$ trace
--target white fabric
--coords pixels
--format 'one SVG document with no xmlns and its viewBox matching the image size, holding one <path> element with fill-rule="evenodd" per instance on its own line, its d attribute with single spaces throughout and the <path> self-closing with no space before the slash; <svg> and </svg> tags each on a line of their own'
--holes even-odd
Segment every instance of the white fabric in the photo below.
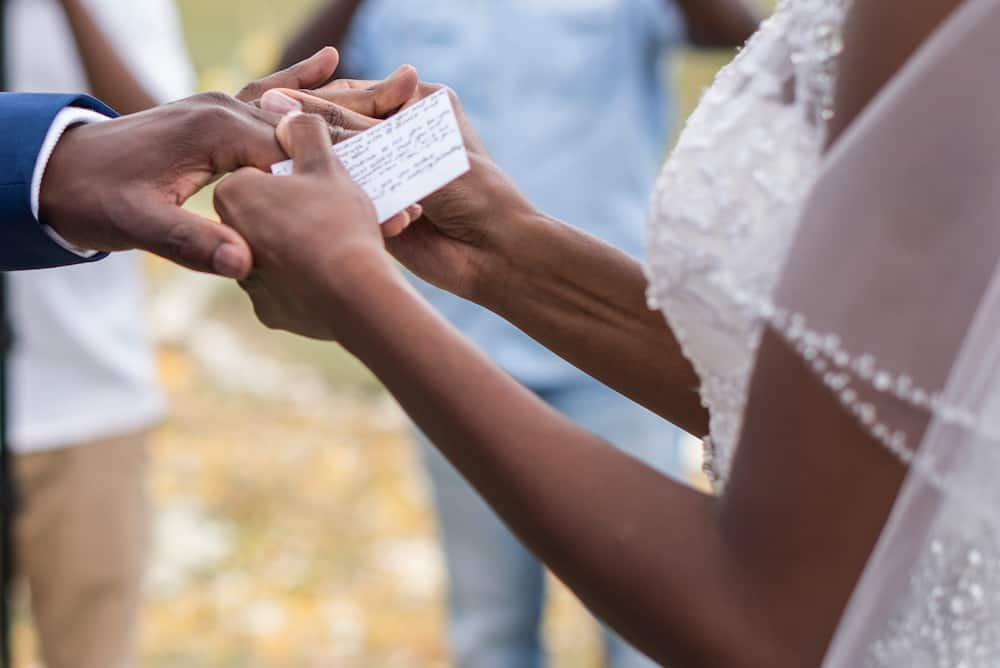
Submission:
<svg viewBox="0 0 1000 668">
<path fill-rule="evenodd" d="M 729 66 L 723 69 L 691 117 L 661 175 L 653 200 L 647 243 L 650 306 L 662 310 L 672 330 L 700 376 L 702 400 L 710 412 L 710 439 L 706 439 L 706 473 L 720 487 L 728 474 L 740 432 L 750 377 L 764 324 L 734 299 L 734 285 L 770 297 L 797 227 L 804 200 L 817 175 L 825 139 L 824 117 L 832 104 L 833 73 L 841 45 L 841 28 L 847 9 L 847 0 L 785 0 Z"/>
<path fill-rule="evenodd" d="M 40 149 L 33 172 L 30 195 L 32 212 L 36 220 L 39 219 L 40 195 L 44 177 L 49 161 L 59 141 L 68 129 L 75 125 L 99 122 L 109 119 L 105 116 L 92 110 L 70 107 L 59 112 L 53 121 Z M 42 227 L 49 237 L 64 249 L 86 259 L 97 255 L 97 251 L 81 249 L 67 241 L 53 229 L 47 225 Z"/>
<path fill-rule="evenodd" d="M 15 451 L 24 452 L 61 447 L 146 428 L 162 417 L 164 404 L 158 387 L 155 360 L 144 322 L 144 288 L 137 254 L 120 253 L 92 265 L 14 274 L 10 281 L 12 315 L 17 340 L 12 359 L 12 441 Z M 158 100 L 165 101 L 185 96 L 194 89 L 194 76 L 188 59 L 177 12 L 171 0 L 86 0 L 86 5 L 141 84 Z M 7 58 L 10 89 L 28 92 L 87 92 L 87 80 L 69 25 L 57 0 L 9 0 L 7 11 Z"/>
</svg>

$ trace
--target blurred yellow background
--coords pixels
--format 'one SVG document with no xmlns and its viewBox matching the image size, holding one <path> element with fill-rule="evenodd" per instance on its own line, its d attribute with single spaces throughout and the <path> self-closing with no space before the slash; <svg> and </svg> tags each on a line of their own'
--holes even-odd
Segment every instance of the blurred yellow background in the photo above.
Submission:
<svg viewBox="0 0 1000 668">
<path fill-rule="evenodd" d="M 163 380 L 171 400 L 171 417 L 155 435 L 152 487 L 157 511 L 143 624 L 143 665 L 151 668 L 420 667 L 445 666 L 443 579 L 427 492 L 415 454 L 409 447 L 405 418 L 367 373 L 335 347 L 268 332 L 259 327 L 240 292 L 216 279 L 188 274 L 151 259 L 151 316 L 162 350 Z M 190 47 L 202 88 L 234 92 L 248 81 L 272 70 L 285 40 L 316 4 L 314 0 L 180 0 Z M 599 666 L 596 629 L 569 594 L 557 587 L 547 628 L 555 668 L 586 668 Z M 689 108 L 724 56 L 684 57 L 681 72 L 684 107 Z M 19 668 L 36 666 L 32 636 L 22 614 L 16 634 Z M 209 199 L 202 197 L 193 205 L 207 211 Z"/>
</svg>

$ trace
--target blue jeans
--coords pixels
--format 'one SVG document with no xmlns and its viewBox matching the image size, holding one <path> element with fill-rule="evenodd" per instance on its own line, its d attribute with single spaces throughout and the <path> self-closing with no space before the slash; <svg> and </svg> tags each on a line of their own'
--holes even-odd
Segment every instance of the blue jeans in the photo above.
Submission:
<svg viewBox="0 0 1000 668">
<path fill-rule="evenodd" d="M 455 668 L 540 668 L 546 664 L 540 629 L 545 595 L 544 567 L 513 536 L 494 513 L 436 449 L 421 437 L 422 448 L 433 488 L 450 583 L 449 610 L 450 642 Z M 680 475 L 679 431 L 667 422 L 596 382 L 590 382 L 558 391 L 542 392 L 539 396 L 576 423 L 667 474 Z M 608 629 L 604 630 L 607 668 L 649 668 L 658 665 L 635 650 Z"/>
</svg>

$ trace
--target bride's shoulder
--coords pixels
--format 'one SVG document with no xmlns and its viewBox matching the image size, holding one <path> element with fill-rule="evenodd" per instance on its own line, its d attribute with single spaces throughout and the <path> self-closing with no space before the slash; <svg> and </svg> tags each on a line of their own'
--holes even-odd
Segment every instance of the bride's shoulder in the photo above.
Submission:
<svg viewBox="0 0 1000 668">
<path fill-rule="evenodd" d="M 926 2 L 914 2 L 910 0 L 854 0 L 843 29 L 844 51 L 840 61 L 835 100 L 835 112 L 829 128 L 829 140 L 831 144 L 845 130 L 891 78 L 899 71 L 924 42 L 965 0 L 933 0 Z"/>
</svg>

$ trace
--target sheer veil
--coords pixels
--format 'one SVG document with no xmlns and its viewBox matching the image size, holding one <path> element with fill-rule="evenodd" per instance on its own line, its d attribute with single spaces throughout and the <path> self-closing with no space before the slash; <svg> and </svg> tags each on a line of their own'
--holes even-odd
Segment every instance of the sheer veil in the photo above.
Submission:
<svg viewBox="0 0 1000 668">
<path fill-rule="evenodd" d="M 741 297 L 804 356 L 825 384 L 872 434 L 910 467 L 907 479 L 827 654 L 826 667 L 889 666 L 1000 666 L 1000 271 L 1000 0 L 965 0 L 832 149 L 809 202 L 774 299 Z"/>
</svg>

